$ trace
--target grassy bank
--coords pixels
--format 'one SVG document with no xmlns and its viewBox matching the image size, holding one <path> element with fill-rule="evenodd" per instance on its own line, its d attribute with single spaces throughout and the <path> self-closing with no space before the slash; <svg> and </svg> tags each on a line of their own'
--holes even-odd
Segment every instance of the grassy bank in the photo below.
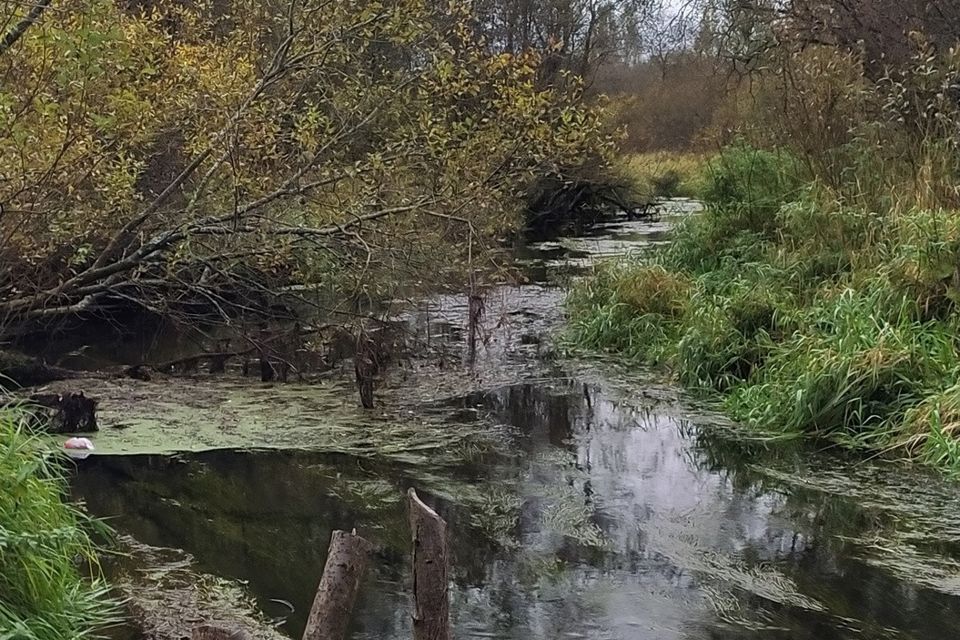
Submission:
<svg viewBox="0 0 960 640">
<path fill-rule="evenodd" d="M 682 197 L 696 197 L 702 187 L 704 172 L 707 167 L 710 156 L 704 153 L 694 152 L 681 152 L 655 151 L 657 152 L 629 154 L 621 160 L 620 171 L 634 182 L 638 190 L 650 197 L 657 198 Z"/>
<path fill-rule="evenodd" d="M 806 177 L 802 166 L 790 154 L 735 147 L 713 162 L 702 189 L 708 211 L 679 225 L 671 246 L 649 258 L 606 265 L 570 293 L 571 339 L 579 347 L 614 352 L 634 361 L 667 367 L 682 384 L 719 394 L 727 411 L 735 418 L 768 433 L 826 440 L 850 447 L 908 457 L 960 473 L 960 357 L 958 353 L 960 285 L 960 212 L 945 208 L 919 208 L 909 198 L 874 207 L 843 197 Z"/>
<path fill-rule="evenodd" d="M 90 534 L 94 524 L 81 511 L 65 502 L 66 486 L 60 459 L 50 453 L 48 445 L 27 434 L 20 415 L 12 410 L 0 410 L 0 637 L 21 640 L 59 640 L 88 637 L 111 621 L 116 611 L 108 596 L 104 583 L 98 577 L 97 558 Z"/>
</svg>

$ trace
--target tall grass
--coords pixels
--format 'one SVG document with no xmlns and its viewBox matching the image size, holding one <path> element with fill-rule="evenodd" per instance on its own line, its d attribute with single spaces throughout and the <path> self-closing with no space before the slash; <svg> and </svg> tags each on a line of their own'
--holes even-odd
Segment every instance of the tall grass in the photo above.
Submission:
<svg viewBox="0 0 960 640">
<path fill-rule="evenodd" d="M 66 484 L 60 458 L 49 451 L 49 446 L 28 433 L 25 419 L 14 409 L 0 409 L 0 638 L 22 640 L 61 640 L 89 637 L 114 619 L 116 610 L 99 575 L 96 550 L 90 536 L 97 525 L 75 507 L 66 502 Z"/>
<path fill-rule="evenodd" d="M 703 173 L 710 159 L 708 154 L 696 152 L 679 152 L 657 151 L 646 153 L 637 153 L 626 156 L 621 162 L 621 170 L 623 174 L 632 179 L 638 191 L 652 198 L 691 197 L 698 197 L 702 186 Z"/>
<path fill-rule="evenodd" d="M 941 468 L 960 471 L 960 211 L 899 206 L 879 211 L 836 198 L 836 191 L 820 184 L 787 153 L 758 151 L 738 146 L 710 165 L 702 192 L 708 204 L 706 212 L 677 226 L 671 246 L 643 259 L 601 267 L 596 275 L 576 285 L 568 299 L 571 341 L 583 347 L 621 352 L 633 359 L 667 367 L 684 385 L 719 393 L 732 416 L 764 430 L 831 440 L 846 446 L 906 455 Z"/>
</svg>

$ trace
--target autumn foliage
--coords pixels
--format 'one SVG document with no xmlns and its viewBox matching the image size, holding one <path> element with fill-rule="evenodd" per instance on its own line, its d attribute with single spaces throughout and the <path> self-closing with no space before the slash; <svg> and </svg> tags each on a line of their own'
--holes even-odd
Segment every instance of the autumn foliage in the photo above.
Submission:
<svg viewBox="0 0 960 640">
<path fill-rule="evenodd" d="M 579 82 L 569 74 L 561 89 L 537 83 L 539 52 L 497 53 L 473 32 L 463 8 L 413 0 L 378 2 L 212 0 L 188 3 L 171 0 L 131 2 L 65 0 L 44 11 L 0 57 L 0 281 L 0 335 L 56 319 L 132 307 L 186 321 L 228 319 L 240 312 L 267 317 L 294 290 L 392 289 L 396 280 L 456 280 L 502 235 L 520 224 L 518 197 L 533 176 L 566 171 L 590 158 L 603 164 L 612 141 L 601 133 L 602 113 L 582 106 Z M 26 18 L 27 6 L 13 5 L 8 24 Z"/>
</svg>

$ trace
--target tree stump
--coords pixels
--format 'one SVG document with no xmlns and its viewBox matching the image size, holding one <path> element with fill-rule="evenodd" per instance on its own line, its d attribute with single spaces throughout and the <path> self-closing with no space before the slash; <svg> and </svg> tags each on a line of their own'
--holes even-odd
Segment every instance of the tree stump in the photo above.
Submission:
<svg viewBox="0 0 960 640">
<path fill-rule="evenodd" d="M 484 301 L 483 297 L 472 292 L 468 298 L 468 360 L 472 365 L 476 356 L 477 339 L 479 334 L 482 329 L 482 319 L 484 311 Z"/>
<path fill-rule="evenodd" d="M 354 357 L 355 376 L 362 406 L 367 409 L 374 409 L 374 379 L 379 369 L 379 363 L 374 342 L 365 335 L 361 335 L 357 343 L 357 347 Z"/>
<path fill-rule="evenodd" d="M 374 547 L 371 543 L 357 534 L 337 530 L 332 533 L 326 562 L 304 633 L 303 640 L 340 640 L 344 638 L 351 614 L 370 553 Z"/>
<path fill-rule="evenodd" d="M 42 423 L 45 430 L 55 433 L 92 432 L 99 430 L 96 418 L 96 408 L 98 400 L 86 397 L 81 391 L 77 393 L 52 394 L 36 394 L 29 397 L 30 402 L 38 408 L 37 417 Z"/>
<path fill-rule="evenodd" d="M 414 640 L 450 640 L 448 578 L 448 560 L 446 522 L 434 511 L 420 500 L 412 487 L 408 492 L 410 521 L 413 545 L 413 575 L 414 607 L 413 622 Z"/>
</svg>

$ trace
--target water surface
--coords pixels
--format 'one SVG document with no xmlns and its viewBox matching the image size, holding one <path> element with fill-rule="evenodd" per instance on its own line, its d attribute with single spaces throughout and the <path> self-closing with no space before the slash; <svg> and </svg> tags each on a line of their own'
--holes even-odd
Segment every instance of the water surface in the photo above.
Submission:
<svg viewBox="0 0 960 640">
<path fill-rule="evenodd" d="M 114 526 L 148 544 L 180 548 L 194 555 L 204 570 L 245 582 L 267 614 L 283 618 L 283 631 L 299 638 L 320 572 L 331 530 L 355 528 L 380 547 L 354 616 L 352 639 L 410 638 L 408 534 L 402 497 L 413 485 L 449 522 L 453 549 L 452 614 L 456 638 L 662 640 L 933 638 L 960 638 L 960 566 L 957 562 L 960 516 L 956 485 L 931 474 L 894 465 L 843 459 L 832 452 L 770 447 L 753 440 L 648 373 L 624 372 L 609 362 L 560 360 L 542 333 L 559 327 L 563 292 L 557 272 L 582 273 L 598 258 L 643 249 L 664 239 L 665 225 L 633 222 L 599 228 L 590 236 L 529 247 L 525 254 L 536 284 L 498 289 L 488 294 L 483 339 L 473 367 L 462 364 L 466 302 L 457 296 L 438 296 L 406 314 L 413 331 L 433 346 L 449 347 L 449 357 L 404 365 L 379 390 L 383 408 L 369 418 L 370 439 L 397 437 L 382 422 L 404 420 L 463 435 L 438 449 L 403 450 L 387 446 L 338 449 L 310 438 L 336 438 L 330 389 L 288 388 L 282 392 L 286 405 L 320 406 L 314 413 L 282 412 L 265 402 L 260 433 L 327 412 L 327 432 L 296 431 L 265 448 L 218 448 L 167 455 L 101 455 L 82 462 L 74 486 L 95 514 L 113 517 Z M 349 434 L 364 430 L 363 417 L 350 412 Z"/>
</svg>

